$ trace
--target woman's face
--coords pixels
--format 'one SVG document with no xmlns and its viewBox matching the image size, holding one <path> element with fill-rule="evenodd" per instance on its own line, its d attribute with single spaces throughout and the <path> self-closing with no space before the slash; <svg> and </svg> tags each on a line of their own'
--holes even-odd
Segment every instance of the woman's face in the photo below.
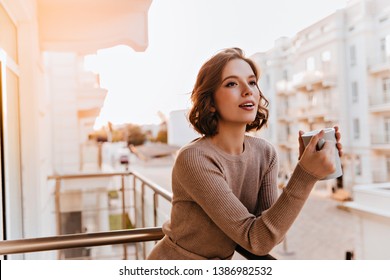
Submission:
<svg viewBox="0 0 390 280">
<path fill-rule="evenodd" d="M 219 114 L 219 125 L 244 125 L 253 122 L 256 116 L 260 99 L 260 93 L 257 84 L 256 76 L 248 63 L 241 59 L 233 59 L 227 63 L 222 72 L 222 83 L 217 89 L 214 94 L 215 109 Z"/>
</svg>

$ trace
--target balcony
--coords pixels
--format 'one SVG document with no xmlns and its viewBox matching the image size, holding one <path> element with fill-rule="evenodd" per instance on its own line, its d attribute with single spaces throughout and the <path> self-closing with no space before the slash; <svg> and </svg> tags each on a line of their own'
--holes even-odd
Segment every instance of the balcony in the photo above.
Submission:
<svg viewBox="0 0 390 280">
<path fill-rule="evenodd" d="M 295 149 L 297 145 L 297 139 L 296 135 L 288 134 L 287 132 L 283 131 L 279 131 L 278 134 L 278 143 L 279 147 L 285 148 L 288 149 Z"/>
<path fill-rule="evenodd" d="M 53 236 L 16 240 L 0 241 L 0 255 L 7 255 L 33 253 L 40 253 L 48 251 L 57 251 L 57 260 L 91 260 L 108 259 L 113 260 L 118 259 L 145 259 L 154 244 L 164 236 L 161 225 L 168 218 L 166 214 L 170 212 L 170 205 L 172 198 L 172 194 L 135 171 L 126 172 L 56 175 L 50 176 L 48 180 L 55 180 L 55 188 L 54 193 L 57 236 Z M 109 199 L 117 200 L 116 203 L 106 203 L 109 208 L 91 208 L 91 198 L 81 197 L 88 195 L 98 196 L 108 188 L 100 187 L 113 181 L 114 177 L 119 177 L 120 187 L 105 193 Z M 271 255 L 259 256 L 253 254 L 238 246 L 236 250 L 238 254 L 233 257 L 237 259 L 270 260 L 274 259 Z M 93 231 L 80 233 L 81 227 L 87 224 L 92 225 Z M 109 222 L 109 230 L 98 231 L 103 227 L 105 217 Z M 98 218 L 92 223 L 90 218 L 94 216 Z M 93 180 L 92 184 L 84 183 L 89 180 Z M 74 232 L 67 232 L 67 228 L 73 230 Z M 68 213 L 73 214 L 66 218 Z M 107 212 L 104 216 L 101 212 Z M 64 198 L 68 196 L 68 201 Z"/>
<path fill-rule="evenodd" d="M 378 75 L 383 74 L 390 73 L 390 57 L 383 57 L 382 59 L 378 59 L 378 61 L 373 63 L 369 65 L 368 70 L 368 72 L 372 75 Z"/>
<path fill-rule="evenodd" d="M 293 86 L 292 81 L 282 80 L 281 80 L 276 83 L 276 93 L 279 95 L 289 95 L 294 93 L 295 91 L 294 87 Z"/>
<path fill-rule="evenodd" d="M 390 175 L 387 171 L 386 168 L 382 169 L 378 170 L 380 169 L 373 170 L 372 177 L 373 175 L 372 179 L 374 183 L 385 183 L 390 181 Z"/>
<path fill-rule="evenodd" d="M 390 93 L 383 93 L 385 94 L 371 96 L 370 99 L 370 112 L 375 113 L 388 113 L 390 110 Z"/>
<path fill-rule="evenodd" d="M 330 109 L 326 106 L 321 104 L 322 105 L 312 106 L 308 105 L 307 107 L 302 107 L 298 110 L 296 114 L 298 119 L 302 121 L 305 121 L 311 123 L 316 121 L 321 122 L 336 122 L 338 119 L 338 112 L 334 109 Z"/>
<path fill-rule="evenodd" d="M 334 75 L 328 74 L 321 71 L 304 71 L 294 75 L 292 84 L 296 90 L 303 92 L 309 92 L 325 88 L 334 87 L 336 84 L 336 76 Z"/>
<path fill-rule="evenodd" d="M 63 236 L 63 242 L 54 243 L 47 239 L 42 240 L 56 246 L 60 246 L 64 250 L 59 250 L 56 255 L 56 259 L 144 259 L 153 245 L 149 243 L 133 243 L 127 244 L 125 234 L 121 234 L 123 231 L 135 236 L 134 242 L 138 242 L 137 236 L 142 235 L 145 239 L 162 237 L 161 229 L 157 229 L 167 217 L 164 213 L 169 212 L 172 195 L 162 187 L 154 183 L 135 171 L 129 172 L 94 173 L 86 173 L 49 176 L 49 181 L 54 181 L 55 185 L 53 194 L 56 235 Z M 75 243 L 71 236 L 81 234 Z M 100 244 L 97 248 L 95 243 Z"/>
<path fill-rule="evenodd" d="M 289 116 L 289 109 L 285 106 L 281 105 L 277 107 L 277 115 L 278 121 L 283 122 L 289 122 L 287 121 L 291 120 L 291 116 Z"/>
<path fill-rule="evenodd" d="M 371 136 L 371 140 L 372 146 L 374 149 L 381 150 L 390 150 L 390 133 L 385 133 L 381 132 L 383 133 L 373 133 Z M 377 129 L 376 131 L 378 131 Z"/>
</svg>

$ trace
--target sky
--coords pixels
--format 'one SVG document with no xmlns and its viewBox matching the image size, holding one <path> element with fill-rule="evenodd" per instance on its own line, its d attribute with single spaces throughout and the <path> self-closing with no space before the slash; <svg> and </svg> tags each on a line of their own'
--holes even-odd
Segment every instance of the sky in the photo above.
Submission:
<svg viewBox="0 0 390 280">
<path fill-rule="evenodd" d="M 96 55 L 86 59 L 88 69 L 99 73 L 101 86 L 109 91 L 95 126 L 96 130 L 109 122 L 116 124 L 128 123 L 141 124 L 157 124 L 161 122 L 158 112 L 168 117 L 171 111 L 186 109 L 190 107 L 190 93 L 195 82 L 197 73 L 203 63 L 210 57 L 220 50 L 229 47 L 241 47 L 247 56 L 273 48 L 275 40 L 281 37 L 292 37 L 298 32 L 340 9 L 345 8 L 347 0 L 197 0 L 153 0 L 148 13 L 148 29 L 149 45 L 145 52 L 136 52 L 127 46 L 118 46 L 98 51 Z"/>
</svg>

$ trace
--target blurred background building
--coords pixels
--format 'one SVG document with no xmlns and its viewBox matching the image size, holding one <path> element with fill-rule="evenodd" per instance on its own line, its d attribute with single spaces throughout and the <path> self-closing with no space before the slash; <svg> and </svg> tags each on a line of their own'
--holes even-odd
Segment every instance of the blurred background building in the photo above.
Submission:
<svg viewBox="0 0 390 280">
<path fill-rule="evenodd" d="M 106 93 L 99 85 L 99 77 L 94 74 L 83 71 L 83 57 L 100 49 L 122 44 L 127 45 L 137 51 L 144 51 L 148 45 L 147 18 L 151 0 L 118 1 L 112 6 L 112 1 L 14 0 L 1 0 L 0 5 L 0 21 L 1 31 L 0 40 L 1 90 L 1 189 L 1 225 L 0 240 L 8 240 L 56 234 L 53 193 L 54 181 L 48 179 L 48 175 L 60 172 L 78 172 L 83 161 L 82 156 L 86 149 L 88 132 L 93 129 L 93 119 L 97 117 Z"/>
<path fill-rule="evenodd" d="M 266 52 L 254 54 L 254 58 L 259 64 L 262 72 L 261 87 L 270 99 L 271 109 L 270 139 L 278 146 L 284 169 L 289 170 L 297 163 L 297 140 L 296 133 L 299 129 L 306 131 L 338 125 L 343 133 L 342 140 L 344 147 L 343 167 L 344 175 L 338 185 L 349 190 L 356 184 L 379 183 L 390 181 L 390 128 L 389 123 L 390 105 L 389 100 L 390 62 L 390 26 L 389 3 L 385 1 L 351 1 L 347 8 L 336 12 L 299 32 L 292 38 L 281 38 L 275 42 L 275 47 Z"/>
</svg>

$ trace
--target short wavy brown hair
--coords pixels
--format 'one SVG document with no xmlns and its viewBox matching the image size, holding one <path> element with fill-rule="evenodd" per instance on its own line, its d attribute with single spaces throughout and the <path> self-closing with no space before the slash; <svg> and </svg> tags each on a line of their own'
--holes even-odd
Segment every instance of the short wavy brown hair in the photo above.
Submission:
<svg viewBox="0 0 390 280">
<path fill-rule="evenodd" d="M 218 124 L 219 116 L 217 112 L 211 110 L 214 106 L 214 94 L 221 84 L 222 80 L 222 73 L 224 68 L 228 62 L 234 59 L 241 59 L 248 63 L 256 76 L 256 82 L 258 82 L 260 74 L 254 62 L 245 56 L 242 50 L 238 48 L 228 48 L 219 52 L 205 62 L 199 71 L 194 88 L 191 94 L 192 107 L 189 113 L 189 120 L 197 132 L 206 136 L 212 136 L 218 134 Z M 269 112 L 267 108 L 269 103 L 257 85 L 260 95 L 260 100 L 257 113 L 254 121 L 246 126 L 246 131 L 257 130 L 267 124 Z"/>
</svg>

